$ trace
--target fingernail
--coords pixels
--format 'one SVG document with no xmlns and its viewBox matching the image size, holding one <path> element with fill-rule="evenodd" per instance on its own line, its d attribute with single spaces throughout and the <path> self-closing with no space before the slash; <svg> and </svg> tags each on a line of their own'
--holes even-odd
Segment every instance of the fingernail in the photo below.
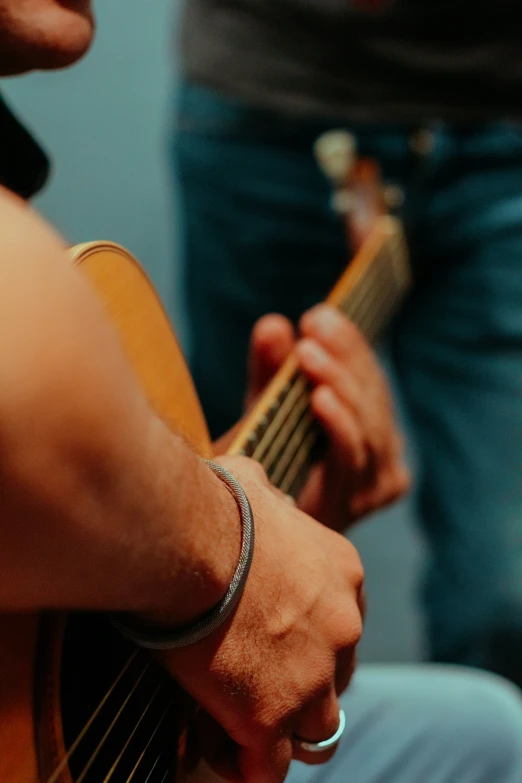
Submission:
<svg viewBox="0 0 522 783">
<path fill-rule="evenodd" d="M 312 315 L 313 325 L 323 336 L 328 336 L 338 329 L 343 322 L 341 314 L 338 311 L 331 307 L 321 306 Z"/>
<path fill-rule="evenodd" d="M 323 386 L 315 391 L 319 404 L 323 409 L 328 409 L 332 410 L 336 409 L 337 405 L 337 401 L 336 397 L 334 393 L 328 386 Z"/>
<path fill-rule="evenodd" d="M 304 339 L 298 344 L 297 349 L 299 355 L 306 368 L 313 369 L 319 369 L 324 366 L 328 359 L 326 352 L 314 341 L 309 339 Z"/>
</svg>

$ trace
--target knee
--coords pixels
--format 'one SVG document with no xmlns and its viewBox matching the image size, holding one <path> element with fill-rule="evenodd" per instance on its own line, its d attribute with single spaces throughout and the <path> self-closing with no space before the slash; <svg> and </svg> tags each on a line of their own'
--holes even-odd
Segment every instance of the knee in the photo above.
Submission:
<svg viewBox="0 0 522 783">
<path fill-rule="evenodd" d="M 452 687 L 453 699 L 448 716 L 450 733 L 454 732 L 455 739 L 460 745 L 463 763 L 481 771 L 481 780 L 501 783 L 522 780 L 522 695 L 515 686 L 496 675 L 478 671 L 462 669 L 454 669 L 457 675 Z"/>
</svg>

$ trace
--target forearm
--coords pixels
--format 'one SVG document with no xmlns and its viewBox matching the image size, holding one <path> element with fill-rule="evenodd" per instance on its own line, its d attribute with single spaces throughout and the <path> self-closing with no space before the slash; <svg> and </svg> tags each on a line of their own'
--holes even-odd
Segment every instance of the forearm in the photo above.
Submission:
<svg viewBox="0 0 522 783">
<path fill-rule="evenodd" d="M 18 234 L 0 257 L 0 334 L 5 336 L 0 357 L 0 608 L 13 609 L 52 607 L 131 610 L 152 613 L 181 622 L 192 618 L 219 600 L 233 572 L 239 550 L 240 530 L 237 508 L 225 487 L 179 437 L 169 432 L 150 409 L 91 291 L 70 267 L 57 240 L 38 224 L 36 248 L 23 244 L 23 252 L 17 252 Z"/>
<path fill-rule="evenodd" d="M 181 623 L 196 616 L 220 599 L 232 574 L 239 548 L 240 524 L 234 501 L 222 484 L 190 450 L 156 421 L 141 439 L 124 443 L 110 457 L 106 449 L 95 461 L 78 439 L 78 461 L 62 452 L 39 462 L 38 471 L 29 467 L 3 474 L 2 524 L 0 528 L 0 607 L 9 609 L 56 608 L 120 609 L 152 614 Z"/>
</svg>

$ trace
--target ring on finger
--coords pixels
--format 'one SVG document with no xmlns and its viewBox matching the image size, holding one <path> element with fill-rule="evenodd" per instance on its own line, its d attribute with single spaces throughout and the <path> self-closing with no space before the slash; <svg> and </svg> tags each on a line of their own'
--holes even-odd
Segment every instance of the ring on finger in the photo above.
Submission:
<svg viewBox="0 0 522 783">
<path fill-rule="evenodd" d="M 339 724 L 335 733 L 327 739 L 317 742 L 311 742 L 294 735 L 293 740 L 300 748 L 301 750 L 312 753 L 319 753 L 328 751 L 338 743 L 346 727 L 346 719 L 344 711 L 340 708 L 339 713 Z"/>
</svg>

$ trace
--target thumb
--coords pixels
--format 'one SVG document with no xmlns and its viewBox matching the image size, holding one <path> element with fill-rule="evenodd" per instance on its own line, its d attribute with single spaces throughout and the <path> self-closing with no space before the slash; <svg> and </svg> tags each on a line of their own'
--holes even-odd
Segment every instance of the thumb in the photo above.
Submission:
<svg viewBox="0 0 522 783">
<path fill-rule="evenodd" d="M 286 359 L 296 342 L 293 325 L 283 315 L 269 314 L 258 320 L 253 329 L 250 342 L 249 359 L 249 368 L 246 399 L 245 404 L 249 408 Z"/>
</svg>

